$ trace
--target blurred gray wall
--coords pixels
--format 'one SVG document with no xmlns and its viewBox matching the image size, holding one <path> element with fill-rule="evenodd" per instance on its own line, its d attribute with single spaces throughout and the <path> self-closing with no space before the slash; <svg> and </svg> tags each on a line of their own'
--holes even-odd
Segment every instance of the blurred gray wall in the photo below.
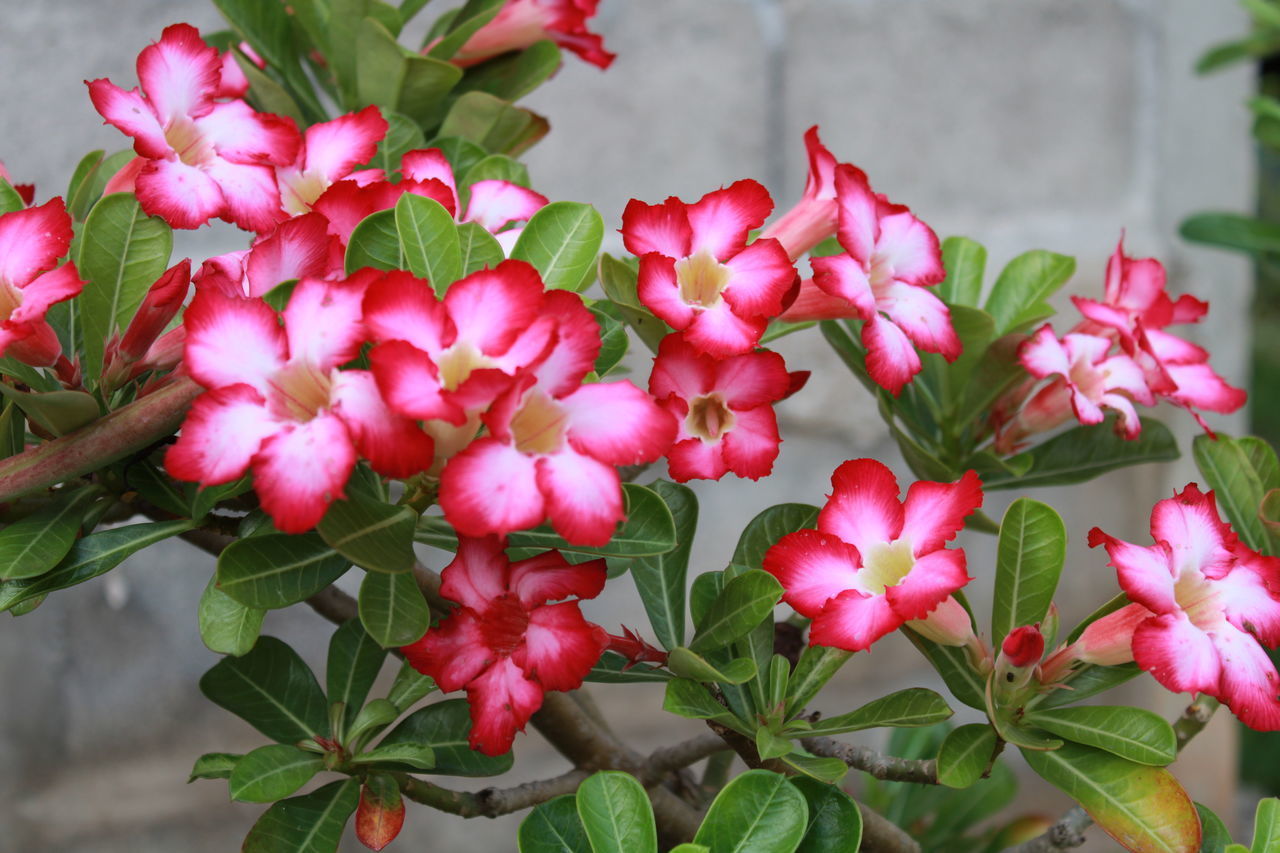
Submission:
<svg viewBox="0 0 1280 853">
<path fill-rule="evenodd" d="M 964 234 L 990 247 L 989 280 L 1005 261 L 1027 248 L 1046 248 L 1078 257 L 1075 292 L 1100 294 L 1105 261 L 1123 227 L 1131 254 L 1163 258 L 1175 288 L 1212 300 L 1212 313 L 1197 333 L 1219 371 L 1237 385 L 1245 382 L 1247 267 L 1232 256 L 1190 248 L 1176 238 L 1176 224 L 1192 210 L 1249 208 L 1252 165 L 1245 107 L 1251 81 L 1243 69 L 1196 79 L 1190 67 L 1206 45 L 1245 31 L 1245 17 L 1226 0 L 607 0 L 595 24 L 619 59 L 605 74 L 570 57 L 556 79 L 527 101 L 550 119 L 555 132 L 526 157 L 536 187 L 551 197 L 594 202 L 612 230 L 628 197 L 655 202 L 672 193 L 688 200 L 741 177 L 764 180 L 782 209 L 800 195 L 806 168 L 800 135 L 816 122 L 836 157 L 863 166 L 877 189 L 910 206 L 942 235 Z M 222 782 L 183 784 L 193 759 L 204 751 L 246 751 L 262 742 L 257 733 L 200 697 L 195 682 L 218 659 L 199 643 L 194 611 L 213 562 L 179 542 L 148 551 L 105 578 L 53 597 L 33 614 L 0 618 L 0 849 L 32 851 L 223 851 L 235 849 L 261 807 L 228 803 Z M 78 157 L 93 148 L 121 149 L 124 137 L 100 123 L 81 80 L 105 76 L 129 88 L 136 53 L 168 23 L 186 20 L 206 32 L 221 25 L 210 3 L 159 0 L 0 0 L 0 156 L 18 181 L 35 181 L 41 198 L 61 193 Z M 823 502 L 832 469 L 845 459 L 875 455 L 906 473 L 870 401 L 813 333 L 780 342 L 790 367 L 815 371 L 809 386 L 781 409 L 785 442 L 775 476 L 759 484 L 735 480 L 698 485 L 703 521 L 694 553 L 695 570 L 722 568 L 744 523 L 761 508 L 784 501 Z M 1090 526 L 1144 542 L 1151 503 L 1196 477 L 1186 459 L 1175 466 L 1115 473 L 1082 488 L 1034 493 L 1061 509 L 1072 537 L 1061 604 L 1067 626 L 1117 591 L 1104 557 L 1083 546 Z M 851 662 L 817 704 L 830 714 L 891 689 L 932 682 L 904 642 L 894 636 Z M 420 809 L 412 810 L 397 849 L 509 851 L 519 817 L 468 822 Z M 1225 818 L 1233 814 L 1234 731 L 1224 715 L 1180 762 L 1182 781 Z M 660 712 L 660 692 L 600 686 L 597 698 L 640 743 L 654 747 L 700 728 Z M 329 628 L 304 608 L 270 615 L 266 626 L 322 668 Z M 629 582 L 621 578 L 588 610 L 606 626 L 646 624 Z M 518 740 L 513 782 L 562 772 L 564 763 L 531 734 Z M 234 230 L 210 228 L 183 237 L 175 251 L 197 259 L 243 245 Z M 978 601 L 989 600 L 994 548 L 991 538 L 964 533 Z M 1143 678 L 1130 693 L 1132 700 L 1174 715 L 1184 703 Z M 1021 798 L 1026 809 L 1056 816 L 1067 804 L 1062 796 L 1033 786 Z M 1196 431 L 1182 412 L 1166 411 L 1167 419 L 1187 441 Z M 986 511 L 996 519 L 1017 493 L 990 496 Z M 1240 431 L 1240 418 L 1214 418 L 1222 429 Z"/>
</svg>

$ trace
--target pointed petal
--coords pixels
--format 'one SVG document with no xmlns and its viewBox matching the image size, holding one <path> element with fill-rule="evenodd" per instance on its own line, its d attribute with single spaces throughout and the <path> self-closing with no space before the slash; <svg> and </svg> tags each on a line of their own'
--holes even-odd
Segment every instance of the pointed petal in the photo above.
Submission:
<svg viewBox="0 0 1280 853">
<path fill-rule="evenodd" d="M 446 517 L 461 535 L 482 536 L 491 533 L 502 534 L 535 526 L 546 517 L 545 503 L 536 478 L 534 461 L 511 446 L 488 437 L 475 440 L 463 451 L 450 459 L 442 474 L 439 501 Z"/>
<path fill-rule="evenodd" d="M 1166 365 L 1167 372 L 1178 388 L 1167 396 L 1185 406 L 1223 413 L 1231 413 L 1242 407 L 1247 400 L 1247 392 L 1229 385 L 1208 364 Z"/>
<path fill-rule="evenodd" d="M 539 193 L 513 183 L 501 180 L 482 180 L 474 183 L 469 187 L 470 197 L 464 221 L 476 222 L 492 233 L 496 233 L 509 223 L 527 220 L 548 203 L 548 199 Z"/>
<path fill-rule="evenodd" d="M 1145 620 L 1136 627 L 1133 637 L 1133 655 L 1139 666 L 1150 673 L 1166 688 L 1175 692 L 1205 692 L 1217 696 L 1222 671 L 1219 655 L 1208 634 L 1193 625 L 1183 612 L 1179 611 Z"/>
<path fill-rule="evenodd" d="M 515 651 L 512 658 L 530 677 L 535 679 L 547 690 L 569 691 L 581 687 L 585 676 L 595 664 L 608 644 L 608 636 L 602 628 L 584 620 L 576 600 L 556 604 L 539 606 L 530 613 L 524 644 Z"/>
<path fill-rule="evenodd" d="M 875 250 L 879 229 L 876 199 L 869 186 L 866 175 L 860 170 L 850 164 L 838 164 L 835 170 L 836 197 L 839 206 L 837 236 L 841 245 L 863 269 L 867 269 Z"/>
<path fill-rule="evenodd" d="M 573 545 L 601 546 L 607 543 L 624 515 L 620 480 L 616 470 L 590 457 L 567 449 L 537 459 L 537 484 L 546 501 L 546 513 L 557 533 Z"/>
<path fill-rule="evenodd" d="M 482 537 L 460 536 L 455 558 L 441 573 L 442 582 L 440 592 L 444 598 L 458 603 L 479 613 L 484 613 L 493 601 L 508 591 L 508 561 L 504 551 L 504 541 L 498 536 L 489 535 Z"/>
<path fill-rule="evenodd" d="M 104 78 L 86 82 L 93 105 L 108 123 L 134 139 L 134 150 L 142 157 L 150 159 L 161 159 L 169 156 L 172 150 L 164 135 L 163 128 L 152 107 L 136 89 L 124 90 Z"/>
<path fill-rule="evenodd" d="M 773 208 L 773 202 L 767 190 L 755 180 L 744 179 L 735 182 L 729 187 L 707 193 L 697 202 L 687 207 L 687 217 L 692 233 L 688 255 L 707 250 L 721 262 L 726 261 L 744 248 L 748 232 L 761 227 Z M 778 250 L 784 258 L 786 253 L 779 245 Z"/>
<path fill-rule="evenodd" d="M 1280 690 L 1280 681 L 1274 665 L 1254 638 L 1229 626 L 1211 633 L 1212 641 L 1221 661 L 1220 690 L 1213 694 L 1221 699 L 1243 723 L 1256 730 L 1265 731 L 1280 730 L 1280 701 L 1276 698 Z"/>
<path fill-rule="evenodd" d="M 1207 575 L 1218 576 L 1231 558 L 1226 548 L 1235 541 L 1235 536 L 1219 516 L 1212 491 L 1203 494 L 1193 482 L 1179 492 L 1175 492 L 1174 498 L 1161 500 L 1152 508 L 1151 533 L 1154 539 L 1168 543 L 1173 553 L 1172 565 L 1178 567 L 1189 564 Z"/>
<path fill-rule="evenodd" d="M 159 41 L 144 48 L 137 58 L 137 74 L 142 88 L 160 116 L 166 120 L 179 117 L 204 115 L 211 107 L 221 81 L 221 62 L 217 50 L 206 44 L 195 28 L 187 24 L 176 24 L 165 28 Z"/>
<path fill-rule="evenodd" d="M 487 645 L 475 613 L 467 609 L 460 609 L 442 621 L 415 643 L 402 647 L 406 659 L 416 670 L 433 678 L 444 693 L 461 689 L 477 677 L 498 658 Z"/>
<path fill-rule="evenodd" d="M 811 618 L 817 617 L 829 600 L 858 585 L 858 571 L 861 567 L 860 557 L 856 549 L 832 535 L 808 528 L 786 535 L 767 551 L 763 560 L 763 569 L 775 576 L 784 588 L 784 600 L 798 612 Z"/>
<path fill-rule="evenodd" d="M 575 449 L 609 465 L 632 465 L 655 460 L 665 454 L 675 437 L 676 426 L 673 418 L 655 404 L 651 397 L 628 381 L 587 384 L 561 399 L 561 403 L 568 416 L 566 438 Z"/>
<path fill-rule="evenodd" d="M 279 327 L 276 313 L 260 300 L 235 297 L 211 289 L 198 292 L 183 317 L 187 332 L 185 364 L 192 377 L 208 389 L 245 382 L 267 395 L 269 377 L 283 366 L 287 354 L 284 330 Z"/>
<path fill-rule="evenodd" d="M 1236 627 L 1253 633 L 1269 648 L 1280 644 L 1280 558 L 1262 556 L 1239 544 L 1234 552 L 1237 560 L 1228 573 L 1212 581 L 1213 588 L 1219 595 L 1227 617 Z"/>
<path fill-rule="evenodd" d="M 741 316 L 758 316 L 774 317 L 781 313 L 785 296 L 796 278 L 795 268 L 780 243 L 773 239 L 760 238 L 727 261 L 726 265 L 733 274 L 723 292 L 723 298 L 729 302 L 735 313 Z"/>
<path fill-rule="evenodd" d="M 952 325 L 949 311 L 945 304 L 932 293 L 924 288 L 895 281 L 882 291 L 878 305 L 912 341 L 917 347 L 927 352 L 942 354 L 949 361 L 954 361 L 961 354 L 962 344 Z"/>
<path fill-rule="evenodd" d="M 300 533 L 312 529 L 322 518 L 331 502 L 345 497 L 344 487 L 355 464 L 356 457 L 347 429 L 340 419 L 331 414 L 322 414 L 307 422 L 287 427 L 266 438 L 253 461 L 254 485 L 262 506 L 282 533 Z"/>
<path fill-rule="evenodd" d="M 626 249 L 634 255 L 642 257 L 650 253 L 657 253 L 671 260 L 686 257 L 691 254 L 692 231 L 687 214 L 687 206 L 677 198 L 672 197 L 658 205 L 649 205 L 634 199 L 629 201 L 622 215 L 623 226 L 621 231 Z"/>
<path fill-rule="evenodd" d="M 332 282 L 306 277 L 295 288 L 283 313 L 285 329 L 288 337 L 290 358 L 303 361 L 325 372 L 356 357 L 364 340 L 364 329 L 361 318 L 364 287 L 356 282 Z"/>
<path fill-rule="evenodd" d="M 401 159 L 401 173 L 405 179 L 421 182 L 438 181 L 446 187 L 452 197 L 456 198 L 457 190 L 452 166 L 442 151 L 438 147 L 407 152 Z M 452 205 L 444 204 L 452 215 L 456 215 L 456 199 Z"/>
<path fill-rule="evenodd" d="M 602 558 L 578 564 L 569 564 L 558 551 L 550 551 L 511 564 L 508 586 L 525 608 L 531 610 L 546 603 L 573 597 L 584 599 L 594 598 L 603 590 L 607 575 L 606 564 Z"/>
<path fill-rule="evenodd" d="M 313 125 L 306 130 L 304 170 L 321 174 L 329 184 L 349 175 L 356 165 L 368 163 L 376 153 L 378 144 L 386 134 L 388 125 L 377 106 L 370 105 L 357 112 L 343 115 L 333 120 Z"/>
<path fill-rule="evenodd" d="M 1171 550 L 1166 543 L 1158 542 L 1152 547 L 1139 546 L 1111 536 L 1096 527 L 1089 532 L 1088 540 L 1090 547 L 1105 546 L 1112 566 L 1116 569 L 1119 583 L 1131 600 L 1141 604 L 1157 614 L 1172 613 L 1180 609 L 1175 597 L 1175 567 L 1171 560 Z"/>
<path fill-rule="evenodd" d="M 326 219 L 319 214 L 309 213 L 281 223 L 271 234 L 256 241 L 244 260 L 245 275 L 250 285 L 250 295 L 261 296 L 282 282 L 308 277 L 327 278 L 342 273 L 342 246 L 336 237 L 328 233 Z"/>
<path fill-rule="evenodd" d="M 183 423 L 176 441 L 165 454 L 165 466 L 170 475 L 179 480 L 198 482 L 205 486 L 226 483 L 243 476 L 263 440 L 281 427 L 269 415 L 263 397 L 249 385 L 237 384 L 205 392 L 196 398 Z"/>
<path fill-rule="evenodd" d="M 219 184 L 205 172 L 176 160 L 149 160 L 135 178 L 135 190 L 139 201 L 146 214 L 159 216 L 175 229 L 195 229 L 226 211 L 226 202 Z"/>
<path fill-rule="evenodd" d="M 601 346 L 599 328 L 590 312 L 577 294 L 563 290 L 554 290 L 545 294 L 541 310 L 542 317 L 554 322 L 555 330 L 554 346 L 539 363 L 531 365 L 530 372 L 536 377 L 538 386 L 552 397 L 559 397 L 571 391 L 579 385 L 587 373 L 591 371 Z M 537 343 L 541 336 L 535 336 L 533 342 Z"/>
<path fill-rule="evenodd" d="M 292 164 L 297 156 L 301 141 L 301 137 L 293 120 L 270 114 L 257 113 L 242 100 L 217 103 L 208 114 L 196 121 L 196 129 L 214 148 L 220 158 L 236 163 L 283 166 Z"/>
<path fill-rule="evenodd" d="M 502 755 L 510 750 L 516 731 L 522 731 L 533 713 L 541 706 L 544 692 L 541 686 L 526 677 L 521 669 L 509 658 L 500 658 L 479 676 L 471 681 L 467 689 L 467 699 L 470 704 L 472 725 L 469 741 L 471 747 L 491 756 Z"/>
<path fill-rule="evenodd" d="M 393 412 L 382 398 L 372 372 L 360 370 L 347 370 L 337 372 L 331 392 L 333 410 L 346 424 L 357 452 L 368 460 L 375 471 L 384 476 L 401 479 L 429 469 L 434 459 L 434 443 L 414 421 Z"/>
<path fill-rule="evenodd" d="M 1036 331 L 1019 349 L 1019 359 L 1022 364 L 1033 376 L 1044 378 L 1057 374 L 1065 377 L 1070 375 L 1070 359 L 1066 350 L 1048 323 Z"/>
<path fill-rule="evenodd" d="M 916 481 L 909 486 L 904 505 L 904 524 L 899 538 L 911 540 L 913 553 L 918 556 L 934 551 L 953 539 L 963 526 L 965 518 L 983 505 L 982 483 L 976 472 L 969 470 L 955 483 L 944 483 L 928 481 Z"/>
<path fill-rule="evenodd" d="M 80 278 L 74 263 L 68 262 L 62 266 L 41 275 L 28 283 L 22 291 L 22 302 L 9 316 L 9 321 L 15 324 L 42 323 L 48 310 L 53 304 L 75 297 L 81 292 L 85 284 Z"/>
<path fill-rule="evenodd" d="M 862 331 L 862 342 L 867 351 L 866 366 L 872 379 L 895 396 L 899 394 L 904 386 L 922 369 L 922 363 L 910 340 L 895 323 L 878 315 L 865 322 Z"/>
<path fill-rule="evenodd" d="M 904 513 L 899 498 L 899 485 L 893 473 L 888 467 L 873 459 L 856 459 L 842 463 L 832 475 L 833 493 L 818 517 L 818 530 L 835 536 L 865 553 L 871 545 L 896 541 L 903 527 Z"/>
<path fill-rule="evenodd" d="M 809 259 L 814 273 L 813 282 L 816 287 L 830 297 L 838 298 L 845 304 L 852 305 L 864 320 L 875 316 L 877 309 L 875 300 L 864 266 L 847 253 Z"/>
<path fill-rule="evenodd" d="M 856 652 L 869 649 L 873 643 L 902 625 L 903 620 L 893 609 L 884 595 L 869 596 L 850 588 L 829 601 L 822 612 L 815 617 L 810 628 L 810 644 L 828 646 Z"/>
<path fill-rule="evenodd" d="M 779 452 L 781 440 L 778 430 L 775 414 L 771 406 L 763 405 L 752 409 L 736 412 L 734 428 L 722 436 L 723 456 L 729 470 L 740 477 L 756 480 L 769 475 Z"/>
<path fill-rule="evenodd" d="M 946 274 L 942 264 L 940 243 L 932 229 L 904 208 L 900 212 L 881 217 L 879 224 L 880 231 L 876 246 L 876 255 L 878 263 L 887 263 L 892 270 L 894 279 L 912 285 L 925 286 L 941 282 Z"/>
<path fill-rule="evenodd" d="M 919 557 L 908 573 L 897 585 L 886 588 L 885 595 L 893 609 L 904 620 L 923 619 L 946 599 L 965 585 L 972 579 L 967 575 L 965 553 L 961 550 L 940 549 Z"/>
</svg>

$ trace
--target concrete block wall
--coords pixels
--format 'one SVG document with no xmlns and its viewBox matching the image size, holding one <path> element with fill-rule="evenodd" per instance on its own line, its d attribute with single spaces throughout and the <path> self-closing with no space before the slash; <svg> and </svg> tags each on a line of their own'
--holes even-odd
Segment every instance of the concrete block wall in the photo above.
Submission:
<svg viewBox="0 0 1280 853">
<path fill-rule="evenodd" d="M 1232 256 L 1187 247 L 1175 236 L 1178 221 L 1200 208 L 1247 209 L 1252 199 L 1245 70 L 1196 79 L 1190 68 L 1203 47 L 1244 30 L 1244 16 L 1227 0 L 1093 0 L 605 0 L 596 26 L 620 57 L 606 73 L 572 59 L 528 104 L 549 117 L 555 132 L 526 157 L 537 188 L 551 197 L 593 202 L 613 230 L 629 197 L 654 202 L 672 194 L 688 199 L 742 177 L 762 179 L 782 208 L 800 195 L 806 167 L 800 134 L 815 122 L 835 155 L 865 167 L 875 187 L 912 208 L 942 235 L 965 234 L 989 246 L 989 281 L 1006 261 L 1028 248 L 1048 248 L 1078 258 L 1072 292 L 1100 293 L 1104 263 L 1123 227 L 1130 253 L 1162 257 L 1175 287 L 1212 300 L 1213 311 L 1197 332 L 1221 372 L 1239 385 L 1245 377 L 1248 268 Z M 106 578 L 57 595 L 28 617 L 0 620 L 0 766 L 0 848 L 36 851 L 222 851 L 235 848 L 260 807 L 230 804 L 220 783 L 182 784 L 194 756 L 210 750 L 246 751 L 261 742 L 257 734 L 198 695 L 196 681 L 217 660 L 199 641 L 193 616 L 213 562 L 178 542 L 142 554 Z M 92 148 L 123 148 L 118 132 L 101 124 L 80 81 L 104 76 L 132 86 L 134 55 L 168 23 L 186 20 L 207 31 L 222 25 L 211 4 L 189 0 L 125 0 L 120 2 L 0 0 L 0 157 L 19 180 L 35 180 L 42 196 L 61 192 L 78 157 Z M 906 473 L 876 414 L 874 403 L 846 374 L 817 334 L 779 341 L 790 366 L 815 371 L 811 384 L 780 411 L 785 441 L 775 476 L 765 481 L 698 484 L 703 520 L 692 558 L 695 571 L 722 567 L 744 523 L 765 506 L 786 501 L 823 502 L 830 472 L 844 459 L 875 455 Z M 1040 490 L 1034 496 L 1061 508 L 1071 539 L 1063 596 L 1064 621 L 1081 617 L 1115 590 L 1105 559 L 1084 547 L 1084 533 L 1095 523 L 1136 542 L 1145 538 L 1150 505 L 1196 476 L 1185 459 L 1177 465 L 1108 475 L 1083 488 Z M 930 678 L 906 644 L 893 637 L 848 665 L 823 701 L 829 712 Z M 411 813 L 402 847 L 511 851 L 518 817 L 469 823 L 419 809 Z M 1195 796 L 1225 816 L 1233 814 L 1233 728 L 1224 718 L 1192 748 L 1182 776 Z M 657 746 L 699 727 L 660 713 L 660 692 L 593 687 L 600 703 L 645 745 Z M 329 630 L 307 611 L 270 614 L 266 627 L 322 667 Z M 589 608 L 601 624 L 644 625 L 643 613 L 625 578 Z M 565 764 L 531 735 L 519 740 L 513 782 L 562 772 Z M 981 611 L 989 599 L 995 545 L 989 537 L 963 534 Z M 199 258 L 240 246 L 238 233 L 217 226 L 183 235 L 175 252 Z M 1130 691 L 1131 700 L 1175 714 L 1182 703 L 1144 678 Z M 1024 807 L 1054 815 L 1066 805 L 1055 793 L 1030 785 Z M 1167 419 L 1185 440 L 1195 435 L 1188 418 L 1170 410 Z M 1018 494 L 1002 493 L 987 500 L 993 518 Z M 1239 417 L 1214 422 L 1239 432 Z M 633 360 L 642 381 L 647 360 Z"/>
</svg>

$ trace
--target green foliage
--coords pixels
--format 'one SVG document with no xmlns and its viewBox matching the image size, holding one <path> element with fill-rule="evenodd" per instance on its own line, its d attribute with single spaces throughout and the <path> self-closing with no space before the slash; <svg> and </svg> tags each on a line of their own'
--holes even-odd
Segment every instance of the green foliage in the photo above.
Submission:
<svg viewBox="0 0 1280 853">
<path fill-rule="evenodd" d="M 353 495 L 344 500 L 333 503 L 317 527 L 317 532 L 328 546 L 351 562 L 370 570 L 395 573 L 408 571 L 414 564 L 413 539 L 417 516 L 410 508 L 393 506 Z"/>
<path fill-rule="evenodd" d="M 468 743 L 470 720 L 467 700 L 459 698 L 434 703 L 418 710 L 404 719 L 381 740 L 380 747 L 406 743 L 425 745 L 433 751 L 435 762 L 434 773 L 444 775 L 479 777 L 498 775 L 510 769 L 513 761 L 510 753 L 494 757 L 472 750 Z"/>
<path fill-rule="evenodd" d="M 198 605 L 198 623 L 202 641 L 210 650 L 218 653 L 239 656 L 246 654 L 256 642 L 261 630 L 266 611 L 241 604 L 216 586 L 216 577 L 212 577 L 206 586 Z"/>
<path fill-rule="evenodd" d="M 363 705 L 378 675 L 386 655 L 385 651 L 364 629 L 358 619 L 351 619 L 339 626 L 330 639 L 326 668 L 326 692 L 329 703 L 344 702 L 344 728 L 349 728 Z"/>
<path fill-rule="evenodd" d="M 812 724 L 810 735 L 826 735 L 857 731 L 881 726 L 904 727 L 928 726 L 948 719 L 953 713 L 942 697 L 933 691 L 923 688 L 907 688 L 873 701 L 852 712 L 822 719 Z"/>
<path fill-rule="evenodd" d="M 660 480 L 650 484 L 649 488 L 662 499 L 670 511 L 675 527 L 676 547 L 665 553 L 638 558 L 632 564 L 631 573 L 657 639 L 668 650 L 683 645 L 685 629 L 686 585 L 687 566 L 698 516 L 697 496 L 686 486 Z"/>
<path fill-rule="evenodd" d="M 262 636 L 251 651 L 240 657 L 227 657 L 206 672 L 200 681 L 200 690 L 210 700 L 243 719 L 267 737 L 280 743 L 294 744 L 317 735 L 329 737 L 328 705 L 315 676 L 294 650 L 281 640 L 270 636 Z"/>
<path fill-rule="evenodd" d="M 428 281 L 439 295 L 443 295 L 450 284 L 462 277 L 464 270 L 458 229 L 453 218 L 437 200 L 407 192 L 399 200 L 394 209 L 394 218 L 401 254 L 413 274 Z"/>
<path fill-rule="evenodd" d="M 358 609 L 360 620 L 368 634 L 383 647 L 398 647 L 415 642 L 423 636 L 430 624 L 430 610 L 414 578 L 412 573 L 389 574 L 370 571 L 361 584 L 358 600 Z"/>
<path fill-rule="evenodd" d="M 1048 611 L 1064 565 L 1066 550 L 1066 529 L 1059 515 L 1048 505 L 1022 497 L 1009 506 L 1001 523 L 997 549 L 996 578 L 992 617 L 992 645 L 998 647 L 1008 633 L 1020 626 L 1039 624 Z"/>
<path fill-rule="evenodd" d="M 737 777 L 722 789 L 711 805 L 694 839 L 694 843 L 706 846 L 714 853 L 793 853 L 804 838 L 808 827 L 808 806 L 805 796 L 784 777 L 764 770 L 750 770 Z"/>
<path fill-rule="evenodd" d="M 257 822 L 246 837 L 242 849 L 243 853 L 334 853 L 337 849 L 344 827 L 358 805 L 360 784 L 355 778 L 349 778 L 343 781 L 332 782 L 308 794 L 279 801 L 270 807 Z"/>
<path fill-rule="evenodd" d="M 1104 750 L 1136 763 L 1159 766 L 1167 765 L 1173 761 L 1177 753 L 1176 739 L 1172 728 L 1162 717 L 1146 710 L 1123 706 L 1082 706 L 1034 711 L 1025 716 L 1027 722 L 1065 739 Z"/>
<path fill-rule="evenodd" d="M 591 205 L 562 201 L 549 203 L 535 213 L 521 232 L 511 253 L 512 258 L 529 262 L 539 271 L 547 289 L 582 290 L 594 280 L 587 277 L 595 268 L 604 230 L 601 216 Z"/>
<path fill-rule="evenodd" d="M 0 533 L 0 580 L 15 580 L 35 577 L 51 570 L 64 558 L 73 547 L 91 503 L 101 495 L 101 490 L 93 486 L 88 486 L 75 490 L 65 490 L 55 493 L 50 505 L 7 526 Z"/>
<path fill-rule="evenodd" d="M 689 647 L 691 651 L 703 653 L 720 649 L 743 636 L 770 614 L 782 595 L 782 586 L 771 574 L 758 570 L 750 570 L 728 581 L 712 603 L 704 618 L 698 621 L 698 629 Z"/>
<path fill-rule="evenodd" d="M 997 743 L 996 731 L 988 724 L 970 724 L 956 728 L 948 733 L 942 743 L 937 756 L 937 774 L 940 783 L 952 788 L 962 789 L 972 786 L 986 773 L 995 759 Z"/>
<path fill-rule="evenodd" d="M 323 758 L 315 753 L 304 751 L 290 745 L 276 744 L 256 748 L 236 762 L 229 778 L 230 795 L 233 801 L 267 803 L 287 797 L 305 784 L 318 772 L 324 768 Z"/>
<path fill-rule="evenodd" d="M 657 853 L 657 838 L 653 812 L 643 786 L 631 775 L 615 771 L 597 772 L 586 779 L 579 787 L 576 798 L 577 812 L 594 853 Z"/>
<path fill-rule="evenodd" d="M 535 807 L 521 823 L 518 832 L 519 853 L 592 853 L 591 845 L 578 814 L 575 795 L 567 794 L 552 799 Z"/>
<path fill-rule="evenodd" d="M 264 609 L 280 608 L 302 601 L 333 583 L 350 568 L 350 561 L 327 545 L 319 535 L 312 533 L 295 535 L 273 533 L 236 540 L 219 555 L 216 575 L 218 588 L 245 606 Z"/>
</svg>

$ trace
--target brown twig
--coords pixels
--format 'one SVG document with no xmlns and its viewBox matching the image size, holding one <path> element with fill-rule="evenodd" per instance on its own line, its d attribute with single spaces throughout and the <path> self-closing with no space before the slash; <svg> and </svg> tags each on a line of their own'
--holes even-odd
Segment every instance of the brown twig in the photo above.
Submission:
<svg viewBox="0 0 1280 853">
<path fill-rule="evenodd" d="M 811 754 L 840 759 L 852 768 L 865 772 L 877 779 L 888 781 L 909 782 L 934 785 L 938 784 L 936 760 L 906 759 L 880 753 L 865 747 L 846 743 L 827 737 L 802 738 L 801 743 Z"/>
</svg>

